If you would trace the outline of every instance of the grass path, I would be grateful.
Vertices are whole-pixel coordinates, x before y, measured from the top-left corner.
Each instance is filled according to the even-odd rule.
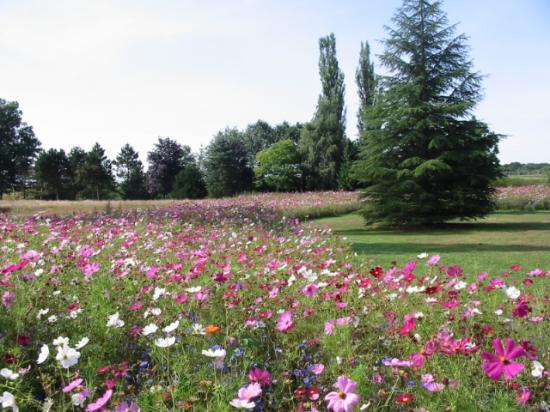
[[[520,264],[527,270],[538,267],[546,270],[550,268],[550,210],[536,212],[497,212],[484,219],[471,223],[453,223],[433,229],[389,230],[373,230],[365,227],[362,217],[356,214],[350,214],[338,217],[317,219],[315,223],[328,227],[351,242],[354,250],[372,260],[376,264],[387,267],[390,262],[395,261],[400,265],[412,259],[422,252],[442,255],[442,264],[458,264],[468,272],[475,274],[481,271],[487,271],[492,274],[500,274],[514,264]]]

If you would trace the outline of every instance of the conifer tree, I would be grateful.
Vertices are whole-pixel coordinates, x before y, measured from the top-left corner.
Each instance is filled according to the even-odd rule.
[[[139,159],[139,155],[131,145],[127,143],[121,149],[114,162],[116,174],[119,180],[118,188],[123,199],[143,199],[147,197],[146,183],[146,179],[142,163]]]
[[[472,63],[468,56],[465,34],[456,34],[456,25],[450,25],[439,1],[417,0],[406,0],[393,18],[394,28],[388,28],[389,36],[385,43],[385,51],[379,58],[390,74],[383,79],[381,95],[367,113],[361,161],[356,168],[368,185],[364,193],[368,199],[362,212],[368,224],[434,224],[456,218],[467,219],[483,216],[493,209],[493,181],[499,174],[497,147],[500,136],[490,131],[487,125],[472,116],[472,112],[481,95],[481,75],[472,70]]]

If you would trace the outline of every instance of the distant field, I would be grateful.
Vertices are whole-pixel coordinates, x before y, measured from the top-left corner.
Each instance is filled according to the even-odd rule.
[[[458,264],[473,274],[483,271],[487,271],[496,276],[514,264],[522,264],[526,271],[536,267],[546,269],[550,268],[550,210],[538,212],[499,212],[475,223],[453,223],[437,229],[409,230],[372,230],[365,228],[363,220],[359,215],[355,214],[315,220],[318,224],[330,227],[337,234],[343,236],[352,243],[353,250],[373,260],[374,264],[386,266],[393,261],[403,264],[422,252],[442,255],[442,264]]]
[[[78,213],[97,213],[111,210],[135,208],[148,208],[162,206],[170,206],[178,201],[172,199],[168,200],[129,200],[97,201],[93,200],[71,201],[52,201],[30,200],[0,200],[0,211],[8,214],[25,216],[37,214],[48,215],[66,215]]]
[[[506,176],[502,178],[497,180],[496,186],[501,187],[510,186],[514,186],[535,185],[540,184],[549,183],[549,179],[548,175],[544,174],[535,174],[533,175],[514,175]]]

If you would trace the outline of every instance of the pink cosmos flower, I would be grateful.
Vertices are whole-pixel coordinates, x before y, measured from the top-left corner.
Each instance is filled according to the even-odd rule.
[[[313,374],[318,375],[322,374],[324,370],[325,366],[322,364],[315,364],[310,367],[310,370]]]
[[[305,296],[309,297],[313,297],[316,293],[318,289],[317,285],[313,284],[308,284],[302,288],[302,292]]]
[[[78,378],[69,383],[68,385],[62,388],[62,392],[65,393],[71,392],[71,391],[79,386],[83,381],[83,379],[82,378]]]
[[[408,314],[404,316],[404,323],[400,330],[400,335],[402,336],[406,336],[416,328],[416,321],[414,315]]]
[[[284,311],[286,312],[282,313],[278,320],[277,319],[276,327],[279,331],[285,333],[287,332],[295,326],[292,320],[292,313],[288,311]]]
[[[93,263],[88,263],[83,267],[81,269],[82,273],[86,276],[90,276],[99,271],[100,267],[99,263],[95,262],[91,262]]]
[[[357,383],[344,375],[338,377],[337,381],[333,386],[339,390],[338,392],[334,391],[327,394],[324,399],[328,402],[327,408],[335,412],[351,412],[355,404],[360,400],[360,396],[354,393]]]
[[[526,404],[529,400],[531,396],[531,393],[528,388],[523,388],[518,394],[516,397],[516,401],[517,403],[522,405]]]
[[[524,364],[520,363],[514,362],[512,360],[519,357],[525,356],[525,352],[523,348],[515,343],[512,339],[506,337],[506,346],[504,349],[500,339],[493,339],[493,346],[496,352],[496,355],[488,352],[482,353],[481,357],[487,361],[482,366],[487,375],[494,380],[498,380],[502,374],[506,381],[521,373],[524,368]]]
[[[8,308],[15,302],[16,298],[16,296],[14,292],[10,290],[9,291],[5,291],[2,295],[1,301],[2,299],[2,305],[7,308]]]
[[[256,382],[255,382],[239,389],[238,394],[238,398],[242,400],[246,400],[248,401],[261,395],[262,391],[260,384]]]
[[[94,402],[87,405],[86,412],[90,412],[95,411],[100,409],[105,405],[107,404],[113,393],[114,392],[110,389],[109,389],[99,398]]]
[[[438,255],[433,255],[427,260],[426,265],[430,266],[434,266],[435,265],[440,261],[441,257]]]

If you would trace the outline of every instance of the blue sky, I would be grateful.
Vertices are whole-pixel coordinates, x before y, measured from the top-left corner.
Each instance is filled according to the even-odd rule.
[[[0,98],[19,101],[27,122],[33,126],[44,147],[69,148],[77,144],[87,149],[97,140],[113,158],[124,143],[129,142],[145,157],[158,136],[169,136],[196,149],[207,143],[216,132],[228,126],[244,127],[260,118],[272,123],[306,121],[312,118],[320,88],[318,69],[318,38],[332,32],[336,34],[338,58],[346,81],[347,133],[352,138],[356,136],[357,97],[354,76],[361,41],[369,40],[374,53],[382,52],[380,41],[385,37],[383,26],[388,25],[401,0],[277,0],[186,1],[144,0],[0,0]],[[508,136],[500,145],[501,161],[550,162],[550,103],[550,0],[448,0],[443,4],[451,23],[459,23],[458,30],[468,35],[475,68],[487,76],[484,82],[485,97],[475,113],[497,132]]]

